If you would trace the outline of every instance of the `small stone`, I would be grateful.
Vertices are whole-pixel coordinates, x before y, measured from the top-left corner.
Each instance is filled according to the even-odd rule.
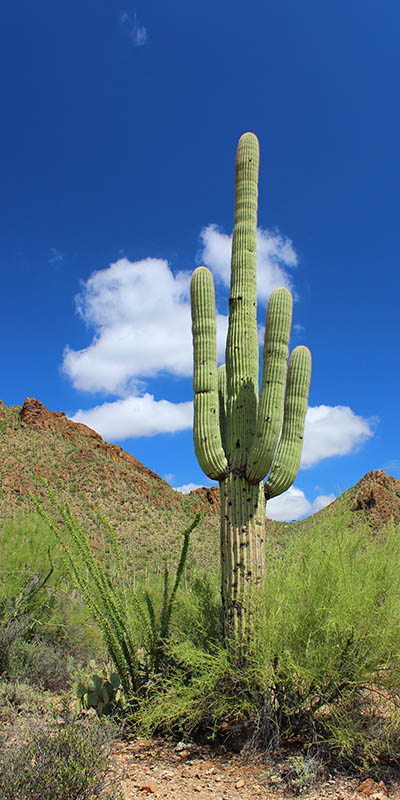
[[[381,791],[376,792],[378,791],[373,790],[370,796],[370,800],[387,800],[387,796],[388,796],[385,792]]]
[[[179,753],[183,751],[188,749],[191,746],[181,741],[176,745],[175,750],[175,751]]]
[[[357,791],[366,795],[366,796],[370,796],[374,788],[377,786],[374,780],[370,778],[369,778],[365,780],[358,786],[356,791]]]
[[[245,786],[245,782],[241,777],[235,784],[235,788],[239,789],[244,787]]]
[[[140,784],[139,786],[139,790],[142,791],[146,792],[150,794],[154,794],[158,791],[158,786],[156,782],[152,780],[146,780],[146,781]]]

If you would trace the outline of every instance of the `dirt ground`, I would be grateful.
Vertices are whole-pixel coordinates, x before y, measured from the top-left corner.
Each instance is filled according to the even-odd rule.
[[[115,742],[110,772],[121,785],[124,800],[142,800],[146,798],[170,798],[176,800],[289,800],[295,796],[296,787],[293,783],[294,775],[285,775],[286,764],[276,762],[264,763],[260,760],[209,747],[156,740],[137,739],[133,742]],[[303,800],[373,800],[400,800],[400,782],[387,785],[377,777],[362,780],[344,775],[333,775],[326,774],[315,783],[302,788],[300,796]]]

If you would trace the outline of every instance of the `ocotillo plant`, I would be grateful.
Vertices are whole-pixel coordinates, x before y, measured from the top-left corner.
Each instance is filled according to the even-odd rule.
[[[286,288],[277,288],[270,296],[266,318],[261,389],[259,396],[259,351],[257,321],[256,271],[256,242],[259,148],[256,136],[247,132],[240,138],[236,159],[235,188],[235,212],[232,248],[228,331],[224,364],[217,371],[215,294],[212,273],[202,265],[193,272],[191,288],[192,322],[194,357],[194,438],[195,451],[200,465],[208,477],[219,481],[221,501],[221,553],[224,637],[242,645],[250,630],[251,588],[260,581],[265,569],[265,500],[286,491],[293,483],[299,467],[311,371],[311,354],[305,346],[295,347],[287,366],[292,310],[292,296]]]

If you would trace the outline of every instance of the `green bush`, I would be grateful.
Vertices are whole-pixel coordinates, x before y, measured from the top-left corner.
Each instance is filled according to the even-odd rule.
[[[18,719],[36,716],[46,719],[53,719],[57,714],[59,701],[49,691],[39,690],[27,684],[2,680],[0,683],[0,715],[1,731],[6,726],[12,725]]]
[[[36,718],[29,723],[24,732],[20,732],[19,739],[3,743],[0,753],[0,795],[3,800],[73,800],[92,800],[96,798],[114,798],[118,795],[115,790],[107,786],[106,779],[107,760],[110,750],[110,732],[103,726],[94,721],[68,722],[58,726]]]
[[[198,636],[203,627],[191,614],[199,614],[199,603],[185,593],[185,600],[178,604],[174,621],[174,637],[170,642],[170,661],[174,666],[162,679],[139,711],[139,719],[146,733],[166,731],[189,735],[207,732],[213,737],[236,738],[242,725],[242,741],[248,740],[248,748],[266,751],[278,750],[287,738],[314,749],[318,757],[326,756],[365,769],[378,762],[400,763],[400,625],[400,528],[388,528],[382,536],[372,536],[369,528],[353,529],[347,519],[340,519],[326,529],[314,523],[305,534],[291,536],[270,549],[266,578],[254,605],[254,628],[247,663],[240,669],[232,665],[229,652],[217,639]]]
[[[101,636],[71,578],[64,554],[48,527],[38,514],[20,515],[16,519],[2,522],[0,530],[0,672],[10,677],[30,677],[19,670],[19,662],[28,662],[32,652],[32,661],[39,667],[33,669],[32,682],[35,686],[40,684],[39,652],[44,656],[43,673],[49,675],[44,684],[50,686],[51,680],[48,665],[53,659],[55,674],[67,669],[67,656],[73,658],[75,663],[88,661],[93,655],[100,659],[104,658],[105,652]],[[32,640],[38,640],[45,644],[36,643],[30,647]],[[65,653],[65,666],[60,665]],[[54,689],[59,677],[53,683]],[[13,663],[9,664],[10,657]]]
[[[16,680],[56,692],[65,690],[71,684],[71,671],[72,667],[71,660],[54,642],[50,642],[37,638],[27,641],[22,638],[14,641],[9,650],[8,659],[8,668],[7,672],[9,680]]]
[[[349,518],[335,520],[327,530],[316,523],[300,535],[293,535],[283,547],[271,553],[263,592],[260,597],[251,663],[255,683],[263,688],[264,702],[260,710],[262,737],[275,737],[277,745],[284,736],[297,736],[326,745],[337,757],[366,765],[388,755],[391,747],[395,758],[400,740],[400,721],[397,709],[400,681],[400,528],[390,527],[380,536],[372,535],[368,527],[356,528],[351,526]],[[375,723],[384,714],[389,714],[392,720],[390,726]]]
[[[170,586],[168,569],[164,568],[162,601],[159,615],[149,594],[145,589],[142,600],[127,574],[115,532],[112,527],[101,514],[97,514],[98,522],[106,529],[113,552],[113,573],[112,578],[107,568],[110,558],[103,559],[98,557],[86,532],[71,514],[68,506],[61,507],[52,491],[47,486],[50,499],[62,522],[62,527],[49,517],[38,500],[32,497],[40,515],[54,535],[64,553],[75,584],[103,635],[109,658],[114,665],[119,677],[124,695],[132,711],[137,708],[142,694],[167,657],[167,643],[172,613],[176,600],[176,596],[183,574],[188,551],[190,534],[198,523],[200,516],[199,512],[192,523],[184,529],[181,553],[172,587]]]

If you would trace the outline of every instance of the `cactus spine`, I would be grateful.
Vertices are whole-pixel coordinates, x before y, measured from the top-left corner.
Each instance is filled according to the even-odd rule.
[[[194,446],[199,463],[208,477],[219,481],[221,500],[221,556],[224,635],[240,645],[250,631],[251,589],[262,577],[265,567],[264,545],[265,535],[265,500],[283,492],[292,485],[299,467],[311,371],[311,354],[305,346],[296,347],[287,363],[292,313],[292,296],[286,288],[280,288],[272,292],[267,309],[261,389],[259,397],[259,352],[257,322],[256,272],[256,239],[259,153],[258,140],[254,134],[246,133],[240,138],[237,152],[235,178],[235,214],[232,247],[229,322],[224,365],[217,369],[214,283],[211,273],[206,267],[198,267],[193,274],[191,288],[192,322],[194,358]],[[264,478],[269,475],[264,488]]]

